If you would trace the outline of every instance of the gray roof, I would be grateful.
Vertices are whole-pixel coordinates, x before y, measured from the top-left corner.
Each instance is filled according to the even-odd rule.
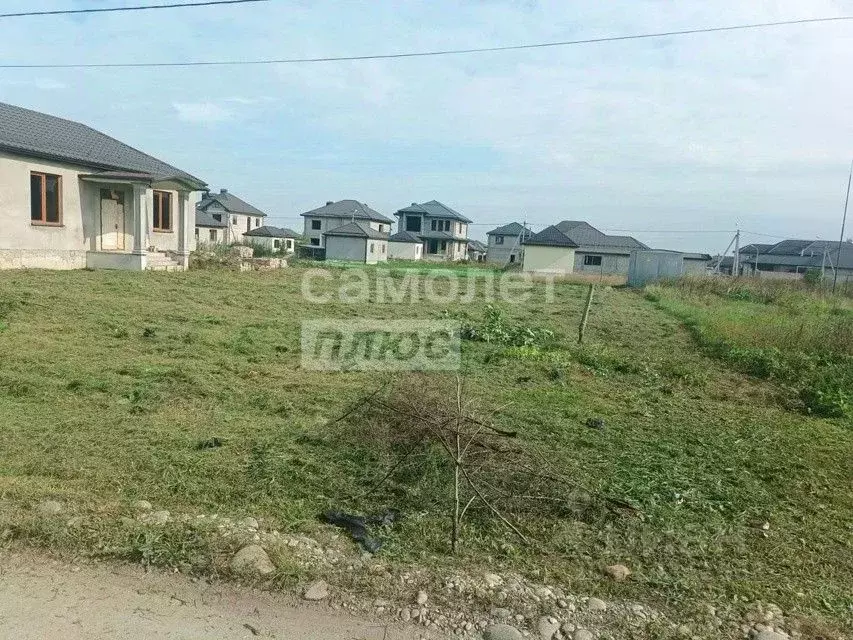
[[[302,236],[289,228],[282,228],[264,225],[266,226],[257,227],[243,234],[246,236],[282,238],[298,238]]]
[[[366,224],[362,222],[351,222],[323,233],[324,236],[335,236],[356,237],[376,239],[389,240],[389,234],[377,231]]]
[[[393,220],[385,216],[374,210],[367,205],[351,199],[347,199],[334,202],[327,202],[325,205],[301,214],[301,216],[308,217],[318,217],[349,218],[355,220],[365,220],[393,224]]]
[[[768,248],[757,256],[753,254],[741,255],[741,263],[751,264],[789,266],[797,266],[807,268],[819,268],[823,266],[829,269],[836,265],[844,269],[853,269],[853,243],[843,242],[839,253],[838,241],[812,240],[798,240],[792,239],[782,241]],[[826,259],[824,264],[824,254]]]
[[[220,214],[215,214],[196,210],[195,217],[195,223],[197,227],[224,228],[228,226],[228,214],[224,212]],[[218,216],[218,221],[215,216]]]
[[[414,233],[406,231],[399,231],[389,237],[389,241],[394,242],[410,243],[421,244],[421,239]]]
[[[485,253],[487,250],[487,246],[481,242],[475,240],[468,242],[468,251],[472,251]]]
[[[608,235],[583,221],[570,221],[566,220],[556,224],[531,237],[525,244],[552,246],[573,246],[583,251],[593,251],[629,253],[634,250],[650,249],[646,245],[629,236],[622,236]]]
[[[97,169],[114,172],[111,177],[118,177],[123,171],[138,179],[155,181],[171,179],[183,181],[193,188],[199,189],[206,185],[203,181],[170,165],[83,124],[0,102],[0,150],[38,158],[67,162]]]
[[[525,238],[534,234],[530,229],[526,229],[521,223],[512,222],[496,228],[488,232],[487,235],[505,235],[518,236],[523,233]]]
[[[555,225],[552,225],[535,234],[522,243],[528,245],[554,246],[572,248],[578,248],[577,244]]]
[[[750,254],[763,253],[775,245],[771,243],[751,243],[740,248],[738,253],[746,253]]]
[[[223,188],[219,193],[208,192],[196,205],[196,209],[204,211],[216,204],[229,213],[265,217],[267,214],[263,212],[230,193]]]
[[[432,200],[421,204],[413,203],[409,206],[398,210],[395,215],[399,216],[406,213],[417,213],[424,214],[430,217],[443,218],[448,218],[467,223],[472,222],[468,218],[444,204],[435,200]]]

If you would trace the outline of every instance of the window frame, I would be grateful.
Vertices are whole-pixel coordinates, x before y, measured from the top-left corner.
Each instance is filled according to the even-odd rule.
[[[603,256],[599,254],[585,254],[584,259],[583,266],[602,266],[603,262]]]
[[[40,171],[30,171],[30,183],[31,225],[38,226],[48,226],[59,227],[64,226],[63,210],[62,203],[63,199],[62,197],[63,191],[62,176],[57,174],[52,174]],[[47,191],[46,186],[48,177],[57,178],[57,221],[47,221]],[[39,177],[41,185],[40,193],[41,207],[41,215],[40,219],[32,219],[32,178],[35,176]]]
[[[172,203],[172,193],[168,191],[158,190],[153,190],[152,199],[152,231],[159,233],[173,233],[173,223],[174,219]],[[163,214],[162,205],[164,197],[168,203],[168,227],[163,227]],[[160,204],[159,223],[158,222],[158,200]]]
[[[500,235],[495,235],[494,238],[494,244],[497,245],[503,245],[504,243],[504,236]]]
[[[318,219],[313,219],[309,222],[311,222],[311,230],[314,231],[318,230],[322,230],[322,221]]]
[[[217,230],[215,229],[210,229],[209,232],[209,241],[212,242],[217,242]]]

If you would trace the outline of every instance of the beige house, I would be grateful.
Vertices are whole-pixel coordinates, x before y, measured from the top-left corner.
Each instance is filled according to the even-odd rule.
[[[389,237],[389,259],[421,260],[423,256],[423,244],[421,239],[414,234],[403,231],[399,231]]]
[[[193,176],[82,124],[0,102],[0,268],[47,268],[54,269],[105,268],[140,270],[150,268],[179,270],[187,267],[190,252],[194,249],[193,214],[199,192],[206,184]]]
[[[267,214],[234,195],[229,193],[227,189],[221,189],[219,193],[206,192],[196,206],[195,217],[195,237],[198,245],[225,244],[234,244],[244,242],[244,234],[260,227]]]
[[[283,253],[294,253],[296,241],[301,237],[291,229],[268,226],[262,226],[253,229],[243,234],[243,242],[250,245],[256,246],[260,246],[273,251]]]
[[[423,244],[423,258],[431,260],[468,260],[468,233],[471,220],[435,199],[421,204],[413,203],[409,206],[399,210],[395,214],[398,218],[398,230],[413,234],[420,238]]]
[[[393,220],[372,209],[366,204],[349,199],[335,202],[329,201],[323,206],[301,214],[304,219],[304,237],[310,246],[323,247],[325,234],[339,227],[355,222],[381,233],[389,234]]]
[[[388,233],[378,231],[364,222],[351,222],[324,233],[325,260],[357,261],[371,264],[388,261]]]

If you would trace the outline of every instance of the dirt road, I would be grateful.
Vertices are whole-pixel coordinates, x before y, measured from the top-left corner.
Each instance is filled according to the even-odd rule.
[[[417,627],[386,624],[347,616],[323,607],[302,606],[282,595],[256,592],[251,589],[202,581],[193,582],[185,576],[144,571],[140,568],[114,565],[71,565],[37,555],[0,552],[0,637],[21,640],[121,640],[154,639],[187,640],[233,640],[245,638],[273,638],[279,640],[412,640],[436,637]]]

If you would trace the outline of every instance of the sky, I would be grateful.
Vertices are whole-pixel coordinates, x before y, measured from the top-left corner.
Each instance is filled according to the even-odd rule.
[[[743,242],[771,242],[784,237],[838,239],[853,146],[853,21],[542,49],[406,59],[258,66],[136,69],[0,69],[0,100],[86,123],[207,181],[212,189],[226,188],[269,214],[268,224],[302,229],[299,214],[336,199],[354,198],[389,216],[413,202],[439,200],[474,220],[470,235],[481,240],[491,227],[524,220],[536,230],[565,219],[582,219],[603,230],[636,237],[652,247],[716,253],[726,248],[736,228],[744,229]],[[256,4],[87,15],[0,19],[0,63],[138,62],[340,56],[509,45],[806,18],[853,15],[853,0],[713,0],[541,0],[436,0],[385,2],[355,0],[274,0]],[[1,12],[143,4],[142,0],[3,0]]]

